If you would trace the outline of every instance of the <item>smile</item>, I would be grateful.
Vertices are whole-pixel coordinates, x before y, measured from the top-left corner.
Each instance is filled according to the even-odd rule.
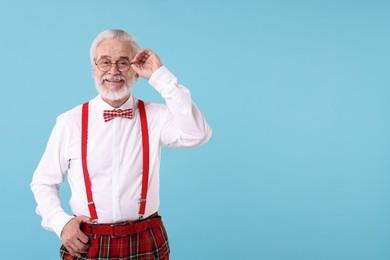
[[[121,79],[122,80],[112,80],[104,79],[103,82],[106,81],[110,83],[122,83],[125,81]]]

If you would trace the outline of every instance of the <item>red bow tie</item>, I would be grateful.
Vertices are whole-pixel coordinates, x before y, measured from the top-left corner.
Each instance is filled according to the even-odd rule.
[[[117,110],[104,110],[103,115],[105,123],[106,122],[116,117],[121,116],[119,117],[124,117],[130,119],[132,119],[132,109],[121,110],[119,109]]]

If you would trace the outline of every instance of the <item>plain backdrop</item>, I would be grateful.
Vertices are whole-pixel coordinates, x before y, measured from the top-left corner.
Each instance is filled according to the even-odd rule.
[[[1,113],[0,236],[1,259],[57,259],[60,241],[56,235],[43,229],[35,212],[36,204],[29,186],[34,171],[42,155],[52,128],[58,115],[96,96],[89,58],[89,47],[96,35],[105,29],[120,28],[134,34],[142,47],[152,48],[164,63],[191,92],[194,100],[206,117],[214,132],[209,144],[193,149],[163,149],[161,173],[161,212],[169,234],[172,260],[213,259],[315,260],[390,260],[390,89],[390,5],[388,1],[372,0],[296,0],[186,1],[128,0],[0,1],[0,90]],[[163,102],[160,96],[144,81],[140,80],[134,90],[134,95],[147,101]],[[66,183],[62,187],[63,206],[68,210],[69,190]]]

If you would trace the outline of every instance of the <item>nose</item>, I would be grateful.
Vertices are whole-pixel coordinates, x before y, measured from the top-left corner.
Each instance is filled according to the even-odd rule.
[[[114,75],[120,74],[120,72],[117,64],[115,63],[111,63],[111,66],[108,72]]]

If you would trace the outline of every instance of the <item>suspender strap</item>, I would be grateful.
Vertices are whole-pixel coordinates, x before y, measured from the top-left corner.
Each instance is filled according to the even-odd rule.
[[[146,204],[146,200],[148,187],[149,167],[149,146],[148,125],[147,120],[144,103],[142,100],[139,100],[138,103],[140,114],[141,126],[142,136],[143,158],[143,169],[142,186],[139,215],[140,215],[141,220],[142,219],[145,212]]]
[[[82,165],[85,185],[86,189],[86,193],[88,202],[88,207],[90,212],[91,218],[93,223],[97,222],[97,218],[98,219],[96,210],[92,195],[92,191],[91,187],[90,178],[87,165],[87,150],[88,128],[88,118],[89,104],[88,102],[83,104],[82,109],[82,126],[81,133],[82,131],[81,144],[81,149]]]
[[[141,192],[140,209],[139,211],[140,219],[142,219],[145,212],[148,186],[149,176],[149,164],[150,160],[149,155],[149,144],[148,127],[146,113],[144,103],[142,100],[138,100],[138,103],[140,115],[142,137],[143,157],[142,189]],[[90,213],[91,218],[93,223],[96,224],[98,223],[98,218],[95,205],[93,200],[92,193],[90,178],[87,165],[87,150],[88,128],[88,102],[83,104],[82,109],[81,149],[82,163],[83,172],[88,202],[88,206]]]

